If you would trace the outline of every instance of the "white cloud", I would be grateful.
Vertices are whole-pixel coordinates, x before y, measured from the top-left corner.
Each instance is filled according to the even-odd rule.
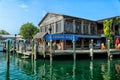
[[[18,6],[24,9],[27,9],[28,7],[29,6],[23,3],[19,5]]]

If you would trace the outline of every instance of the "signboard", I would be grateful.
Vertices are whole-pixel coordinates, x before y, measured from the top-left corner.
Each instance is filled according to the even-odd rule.
[[[45,39],[48,40],[69,40],[76,41],[78,38],[78,36],[73,34],[49,34],[45,36]]]

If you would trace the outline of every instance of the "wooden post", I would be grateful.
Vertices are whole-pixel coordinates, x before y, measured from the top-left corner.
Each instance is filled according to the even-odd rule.
[[[9,67],[10,69],[9,60],[9,55],[7,55],[7,61],[6,66],[7,64],[6,75],[6,80],[10,80],[9,74],[10,76],[9,71],[10,73]],[[7,42],[8,44],[10,43],[8,42]],[[9,54],[8,52],[7,54]]]
[[[32,53],[31,58],[33,62],[34,56],[34,38],[32,41]]]
[[[6,62],[7,66],[7,70],[6,68],[7,71],[6,72],[6,80],[9,80],[9,69],[10,59],[9,61],[10,57],[9,53],[10,51],[10,41],[8,39],[6,43],[7,45],[6,44],[7,48],[6,46],[7,54],[7,64]]]
[[[15,54],[15,47],[14,46],[16,45],[13,45],[13,54]],[[13,41],[13,43],[14,43],[14,42]]]
[[[52,62],[52,38],[50,41],[50,62]],[[51,35],[51,37],[52,37],[52,36]]]
[[[92,61],[93,59],[93,39],[91,39],[90,48],[90,55]]]
[[[37,45],[35,40],[34,49],[34,60],[38,59],[37,58],[36,54],[37,55],[36,53],[38,52],[36,51],[37,49]]]
[[[46,48],[46,44],[44,39],[43,41],[43,56],[45,59],[46,54],[45,56]]]
[[[107,47],[108,59],[110,59],[110,40],[106,41],[108,42]]]
[[[76,61],[76,52],[75,45],[76,47],[75,40],[75,36],[73,34],[73,53],[74,61]]]
[[[7,64],[9,64],[9,59],[10,57],[9,58],[10,54],[9,56],[10,48],[10,42],[11,41],[7,40]]]

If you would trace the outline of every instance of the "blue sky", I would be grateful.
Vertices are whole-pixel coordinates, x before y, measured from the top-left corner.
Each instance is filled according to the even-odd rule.
[[[93,20],[97,20],[101,19],[115,16],[119,16],[120,14],[120,0],[0,0],[0,30],[3,29],[12,34],[18,34],[19,32],[19,30],[22,24],[29,22],[31,22],[36,26],[38,26],[38,24],[40,21],[44,16],[47,12],[57,13],[69,15],[78,17],[85,18]]]

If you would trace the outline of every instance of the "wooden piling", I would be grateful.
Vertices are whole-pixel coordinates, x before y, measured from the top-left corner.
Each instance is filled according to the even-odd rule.
[[[34,60],[38,59],[37,58],[37,55],[36,57],[37,54],[37,50],[36,52],[37,48],[37,45],[35,41],[34,48]]]
[[[93,59],[93,39],[91,39],[90,48],[90,55],[92,61]]]
[[[7,40],[7,64],[9,64],[9,59],[10,57],[9,58],[10,54],[9,56],[10,50],[10,42],[11,41]]]
[[[107,47],[108,59],[110,59],[110,40],[106,41],[108,42],[107,45]]]
[[[7,61],[6,66],[7,64],[6,75],[6,80],[10,80],[9,75],[9,69],[10,59],[9,61],[10,57],[10,53],[9,55],[10,49],[10,41],[8,39],[6,43],[7,45],[6,46],[7,50],[6,48],[7,52],[7,56],[6,54],[7,58]]]
[[[76,60],[76,47],[75,49],[76,45],[75,42],[76,44],[75,37],[74,35],[73,37],[73,58],[75,62]]]
[[[31,59],[33,63],[34,55],[34,38],[32,41],[32,52]]]
[[[43,50],[44,48],[43,53],[43,54],[44,59],[46,55],[45,56],[46,48],[46,43],[44,39],[43,42]]]
[[[6,68],[7,66],[6,71],[6,80],[10,80],[10,72],[9,68],[10,70],[10,66],[8,62],[7,61]]]
[[[52,62],[52,38],[50,41],[50,62]]]
[[[52,33],[50,36],[50,61],[52,64],[52,55],[53,57],[52,52]]]
[[[12,43],[14,43],[13,48],[13,56],[15,53],[15,42]]]

